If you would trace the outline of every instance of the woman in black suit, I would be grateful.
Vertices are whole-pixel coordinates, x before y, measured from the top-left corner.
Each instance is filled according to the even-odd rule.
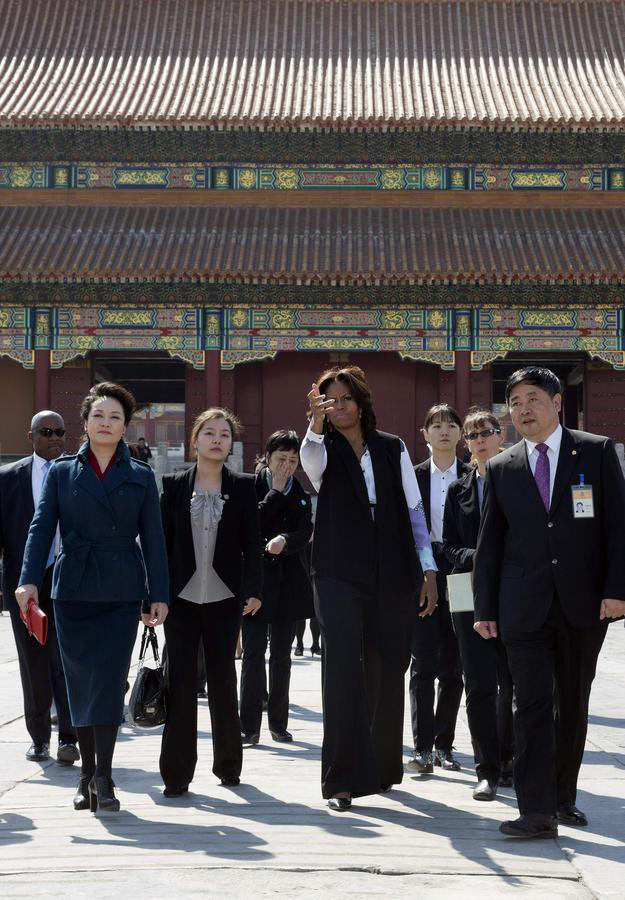
[[[223,785],[239,785],[242,762],[242,745],[237,703],[235,651],[242,615],[253,615],[261,608],[262,552],[257,501],[252,476],[236,474],[224,466],[239,428],[238,420],[226,409],[212,408],[198,415],[192,430],[191,446],[197,455],[197,463],[185,471],[163,477],[161,508],[170,572],[170,612],[166,634],[168,653],[168,705],[159,764],[167,798],[186,793],[197,763],[197,699],[196,694],[198,643],[202,640],[204,647],[213,744],[213,771]]]
[[[255,484],[264,545],[264,583],[263,606],[256,616],[243,619],[242,634],[243,656],[241,680],[240,715],[244,744],[258,744],[261,723],[265,677],[265,658],[269,626],[271,630],[267,710],[270,733],[274,741],[291,742],[292,736],[287,729],[288,720],[291,661],[290,653],[297,621],[313,614],[312,592],[309,576],[302,557],[312,533],[311,501],[294,475],[299,462],[300,441],[295,431],[281,430],[271,435],[267,442],[264,459],[257,469]]]
[[[404,676],[410,657],[410,622],[423,569],[426,575],[420,602],[429,615],[436,604],[436,572],[416,478],[406,447],[398,437],[377,431],[370,390],[361,369],[352,366],[326,371],[308,394],[312,418],[301,449],[302,466],[319,492],[312,555],[314,600],[323,640],[323,705],[322,790],[330,808],[338,812],[350,808],[351,798],[388,790],[403,779]]]
[[[504,647],[500,639],[485,642],[473,628],[474,616],[472,612],[453,612],[452,616],[454,629],[458,640],[465,682],[467,714],[475,758],[478,783],[473,793],[474,800],[495,800],[498,784],[508,786],[512,785],[512,685]],[[472,571],[480,523],[487,461],[500,452],[502,427],[496,416],[485,410],[471,410],[463,422],[463,435],[472,456],[473,468],[449,488],[444,513],[443,548],[454,574]]]
[[[123,437],[136,405],[131,394],[118,384],[103,382],[92,388],[80,408],[87,439],[77,454],[58,458],[50,468],[28,536],[17,598],[22,609],[30,596],[36,599],[58,523],[62,542],[54,567],[52,591],[56,626],[67,687],[72,722],[77,731],[83,768],[73,807],[114,812],[121,808],[114,792],[111,767],[119,725],[122,721],[126,680],[141,612],[144,624],[155,626],[167,617],[168,580],[163,533],[159,517],[158,496],[154,475],[147,464],[131,459]]]

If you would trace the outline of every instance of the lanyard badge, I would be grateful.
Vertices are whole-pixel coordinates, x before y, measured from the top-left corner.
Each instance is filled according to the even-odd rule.
[[[584,474],[580,474],[580,484],[571,486],[573,511],[574,519],[594,518],[594,506],[592,485],[585,485]]]

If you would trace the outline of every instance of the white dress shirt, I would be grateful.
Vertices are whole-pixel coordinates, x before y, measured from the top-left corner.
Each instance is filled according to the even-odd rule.
[[[432,457],[430,461],[430,519],[431,523],[430,534],[431,541],[442,542],[443,538],[443,522],[445,502],[450,484],[458,479],[457,470],[457,461],[455,460],[449,468],[445,470],[439,469]]]
[[[31,483],[34,508],[36,509],[41,496],[46,473],[46,465],[48,461],[39,456],[35,452],[33,455],[31,474]],[[54,543],[54,557],[58,556],[60,544],[60,533],[58,525],[57,526]]]
[[[559,423],[557,427],[552,433],[544,442],[548,448],[547,455],[550,467],[550,503],[552,497],[555,478],[559,455],[562,436],[562,427]],[[537,444],[542,442],[535,442],[525,439],[525,441],[529,464],[533,475],[535,475],[536,466],[540,453],[536,450]]]
[[[324,435],[315,433],[309,426],[301,446],[300,455],[302,466],[316,491],[320,491],[324,471],[327,465],[327,453],[324,441]],[[402,485],[409,511],[423,508],[420,490],[408,451],[402,441],[400,459]],[[369,450],[366,446],[360,462],[370,504],[375,505],[377,501],[376,488],[372,462]],[[430,545],[417,548],[422,570],[437,570]]]

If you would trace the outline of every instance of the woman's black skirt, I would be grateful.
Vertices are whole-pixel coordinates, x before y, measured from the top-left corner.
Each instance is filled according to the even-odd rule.
[[[123,719],[125,687],[141,611],[141,603],[70,601],[54,600],[54,607],[56,626],[66,682],[72,722],[75,728],[93,725],[120,725]]]

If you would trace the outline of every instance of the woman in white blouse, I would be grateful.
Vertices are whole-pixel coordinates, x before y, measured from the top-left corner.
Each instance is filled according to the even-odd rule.
[[[410,623],[415,603],[420,602],[422,616],[431,614],[436,605],[436,570],[416,478],[406,446],[398,437],[377,431],[370,388],[361,369],[353,366],[325,371],[308,395],[311,419],[301,450],[302,466],[319,494],[313,543],[312,564],[315,605],[324,645],[323,696],[324,732],[322,755],[322,792],[332,810],[348,810],[352,798],[388,790],[403,777],[402,751],[404,696],[404,675],[410,661]]]

